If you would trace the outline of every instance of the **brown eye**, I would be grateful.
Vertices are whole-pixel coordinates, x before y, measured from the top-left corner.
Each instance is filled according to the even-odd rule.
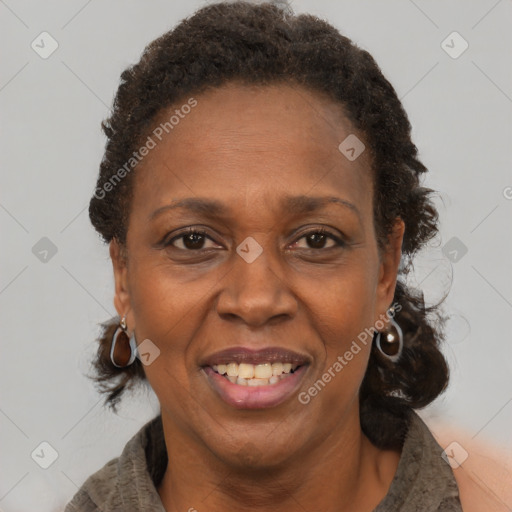
[[[200,249],[204,246],[205,238],[203,234],[197,233],[191,233],[182,237],[183,245],[188,249]]]
[[[307,247],[300,247],[307,249],[328,249],[333,248],[339,246],[345,246],[344,242],[338,237],[327,231],[323,230],[315,230],[307,233],[300,237],[299,240],[304,239],[306,240]],[[333,242],[330,246],[326,247],[327,240],[331,240]],[[297,240],[294,245],[298,244]]]
[[[172,246],[178,249],[191,251],[203,249],[205,244],[208,239],[213,242],[206,232],[197,229],[195,230],[190,230],[174,237],[165,244],[165,246]],[[181,241],[180,245],[176,244],[177,241]]]
[[[314,233],[307,235],[306,239],[307,239],[308,244],[313,248],[319,249],[320,248],[324,248],[325,244],[327,240],[327,235],[326,235],[322,233]]]

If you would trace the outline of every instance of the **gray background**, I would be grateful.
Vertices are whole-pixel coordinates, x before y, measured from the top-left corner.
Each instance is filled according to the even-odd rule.
[[[99,124],[106,117],[123,68],[137,61],[145,45],[206,2],[202,1],[82,0],[45,2],[0,0],[0,36],[3,52],[0,81],[0,106],[2,114],[0,217],[2,240],[0,283],[0,304],[2,349],[0,418],[1,438],[0,508],[5,511],[59,511],[88,476],[120,453],[127,440],[156,413],[157,400],[148,389],[126,397],[117,417],[103,408],[92,383],[84,377],[95,350],[99,323],[114,315],[112,273],[107,247],[102,245],[88,221],[87,208],[105,142]],[[512,208],[512,176],[510,162],[512,92],[511,0],[452,1],[363,1],[293,0],[295,12],[309,12],[324,17],[374,56],[402,99],[413,126],[413,137],[430,172],[425,184],[440,191],[441,237],[419,259],[413,280],[424,289],[427,301],[437,300],[452,283],[445,310],[451,315],[445,352],[451,366],[452,378],[449,390],[421,415],[432,426],[440,417],[467,430],[472,435],[512,446],[512,342],[509,323],[512,311],[512,241],[510,223]],[[60,46],[51,56],[43,60],[30,46],[43,30],[49,32]],[[59,456],[48,469],[42,469],[31,456],[43,441],[49,442]],[[456,59],[447,54],[441,43],[456,30],[470,46]],[[448,38],[452,53],[460,50],[462,41]],[[56,246],[56,254],[39,252],[49,241]]]

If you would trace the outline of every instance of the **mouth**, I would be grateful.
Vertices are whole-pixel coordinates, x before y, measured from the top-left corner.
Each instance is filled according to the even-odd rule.
[[[202,369],[206,376],[210,386],[223,401],[236,408],[249,409],[258,409],[278,406],[293,394],[300,385],[310,361],[306,356],[280,348],[269,348],[257,351],[239,347],[216,353],[207,359],[202,365]]]

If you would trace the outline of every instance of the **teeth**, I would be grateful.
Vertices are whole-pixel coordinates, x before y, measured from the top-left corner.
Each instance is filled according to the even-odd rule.
[[[255,366],[254,371],[254,377],[258,378],[259,379],[266,379],[270,378],[273,374],[273,370],[271,365],[269,364],[271,363],[266,363],[262,364],[259,364]]]
[[[281,363],[273,363],[272,366],[272,375],[277,376],[281,375],[283,372],[283,364]]]
[[[269,379],[259,378],[254,378],[247,381],[247,383],[248,386],[257,386],[268,385],[269,383]]]
[[[279,362],[273,363],[268,362],[254,365],[249,363],[240,363],[232,362],[228,364],[212,365],[213,370],[221,375],[224,375],[230,382],[245,386],[253,386],[270,385],[275,384],[283,378],[288,377],[291,373],[297,369],[299,365],[288,363],[283,363]]]
[[[233,377],[240,377],[246,379],[258,378],[261,379],[267,379],[273,376],[279,376],[284,373],[287,374],[296,369],[300,366],[296,364],[276,362],[278,363],[262,363],[254,365],[249,363],[240,363],[232,362],[228,364],[212,365],[213,370],[222,375],[225,375]]]
[[[251,379],[254,377],[255,369],[254,365],[250,364],[241,363],[238,368],[238,377],[246,379]]]
[[[237,377],[238,375],[238,364],[235,362],[231,363],[230,362],[227,366],[227,375]]]

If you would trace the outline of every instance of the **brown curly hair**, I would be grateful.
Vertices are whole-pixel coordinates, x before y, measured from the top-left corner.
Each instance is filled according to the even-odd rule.
[[[431,199],[433,190],[420,186],[420,176],[428,170],[417,157],[417,149],[411,140],[411,126],[397,94],[372,57],[328,23],[312,15],[294,15],[290,9],[269,3],[255,4],[240,1],[232,3],[223,2],[204,7],[147,46],[139,62],[123,71],[110,117],[101,124],[108,139],[95,190],[102,189],[146,137],[157,115],[164,109],[191,95],[235,81],[248,84],[289,83],[324,94],[341,105],[353,125],[363,136],[371,152],[374,187],[374,221],[379,249],[384,248],[396,217],[404,219],[405,230],[402,248],[403,257],[394,298],[401,308],[395,317],[404,333],[404,350],[398,364],[385,360],[374,346],[359,396],[362,414],[370,405],[402,417],[410,408],[421,408],[428,404],[446,388],[448,381],[448,367],[439,349],[444,322],[437,305],[425,308],[422,293],[406,287],[404,278],[412,267],[412,256],[438,233],[438,213]],[[135,169],[109,191],[107,200],[94,196],[90,199],[89,213],[91,222],[107,244],[114,238],[124,247],[126,240],[126,232]],[[113,366],[109,358],[110,340],[119,320],[115,318],[102,325],[94,377],[101,391],[107,394],[106,403],[114,409],[124,390],[145,377],[143,366],[138,359],[130,367],[122,369]]]

